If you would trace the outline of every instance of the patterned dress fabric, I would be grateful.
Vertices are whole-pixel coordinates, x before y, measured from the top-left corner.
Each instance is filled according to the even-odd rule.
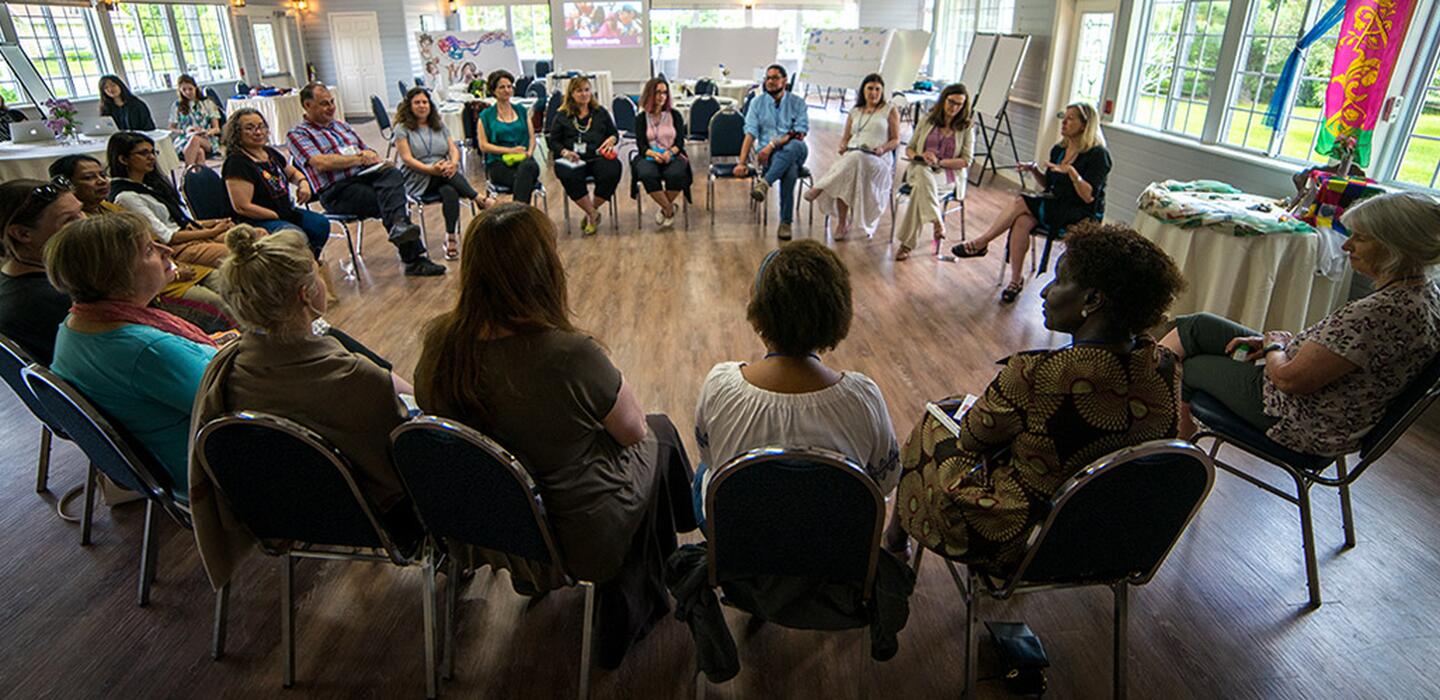
[[[907,532],[928,548],[986,571],[1003,572],[1018,564],[1031,529],[1043,521],[1050,501],[1066,481],[1096,459],[1121,448],[1177,435],[1178,369],[1173,355],[1146,337],[1127,354],[1089,345],[1018,353],[1002,361],[1003,369],[961,421],[958,439],[928,412],[912,433],[901,453],[902,471],[898,492],[901,523]]]

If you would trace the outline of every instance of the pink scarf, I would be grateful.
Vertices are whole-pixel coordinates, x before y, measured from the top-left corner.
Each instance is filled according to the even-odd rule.
[[[103,301],[88,303],[73,303],[69,313],[84,321],[100,323],[127,323],[148,326],[167,333],[181,337],[196,343],[217,348],[217,343],[199,328],[190,322],[164,311],[116,301]]]

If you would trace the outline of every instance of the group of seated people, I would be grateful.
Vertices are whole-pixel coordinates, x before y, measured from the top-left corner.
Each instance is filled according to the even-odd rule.
[[[1380,196],[1355,205],[1344,214],[1351,264],[1378,288],[1297,335],[1258,332],[1210,315],[1183,316],[1159,343],[1150,337],[1185,282],[1165,252],[1123,225],[1075,225],[1053,279],[1041,292],[1045,327],[1072,339],[1064,347],[1012,354],[952,434],[925,411],[901,449],[881,389],[861,373],[832,366],[821,357],[846,338],[853,318],[849,272],[837,254],[814,240],[785,244],[760,261],[745,313],[766,353],[759,360],[720,362],[705,377],[696,408],[697,470],[668,417],[645,413],[633,384],[610,360],[604,344],[574,324],[554,224],[542,211],[521,203],[498,204],[472,221],[467,229],[456,306],[428,323],[413,387],[355,341],[316,326],[327,305],[312,242],[302,232],[231,225],[206,240],[227,250],[216,273],[221,304],[242,332],[223,346],[207,331],[155,304],[177,280],[176,246],[157,235],[154,218],[106,207],[99,164],[82,157],[57,166],[72,182],[9,181],[0,186],[5,263],[0,270],[0,329],[127,429],[190,500],[205,568],[218,588],[252,545],[233,523],[189,451],[189,438],[207,421],[233,410],[259,410],[295,420],[332,441],[350,458],[359,484],[383,510],[409,507],[388,455],[388,434],[408,416],[398,395],[413,392],[421,410],[475,427],[517,455],[538,484],[569,575],[597,581],[601,597],[600,662],[610,669],[671,608],[662,570],[681,534],[704,522],[702,494],[717,469],[750,449],[774,445],[827,447],[856,461],[894,503],[883,547],[902,560],[911,556],[911,540],[951,558],[993,570],[1015,565],[1051,497],[1072,474],[1116,448],[1194,432],[1184,399],[1203,390],[1287,448],[1326,456],[1352,451],[1392,401],[1440,349],[1440,201],[1413,192]],[[558,569],[493,553],[481,553],[486,563],[510,569],[518,591],[535,596],[562,583]],[[148,156],[143,146],[115,158],[143,179]],[[1244,360],[1229,356],[1242,341],[1256,349]]]

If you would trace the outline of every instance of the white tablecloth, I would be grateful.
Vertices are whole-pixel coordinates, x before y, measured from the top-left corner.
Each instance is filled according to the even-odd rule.
[[[584,75],[590,78],[594,97],[597,103],[605,107],[607,111],[611,111],[612,103],[614,95],[610,71],[594,71]],[[568,77],[552,74],[546,78],[550,92],[558,92],[563,99],[569,81]]]
[[[441,103],[440,114],[443,122],[449,132],[451,139],[462,143],[466,137],[463,119],[465,105],[461,103],[448,103]]]
[[[716,84],[718,96],[729,98],[737,102],[743,102],[746,94],[757,85],[752,81],[727,79],[727,80],[714,81]],[[680,86],[685,90],[693,93],[694,88],[697,81],[688,79],[679,82]]]
[[[281,146],[287,144],[287,135],[290,130],[304,120],[304,112],[297,89],[285,95],[265,97],[254,97],[243,99],[231,99],[226,102],[227,114],[241,108],[247,107],[256,109],[265,119],[270,129],[270,145]],[[328,86],[336,104],[336,119],[345,120],[342,97],[337,86]]]
[[[1297,332],[1320,320],[1348,299],[1352,270],[1347,266],[1339,280],[1332,280],[1317,273],[1322,234],[1271,234],[1260,236],[1234,236],[1228,228],[1203,227],[1187,228],[1171,225],[1146,213],[1137,212],[1135,230],[1170,254],[1183,273],[1188,285],[1169,310],[1172,316],[1205,311],[1225,317],[1259,331],[1282,330]]]
[[[23,178],[49,180],[48,169],[51,163],[65,155],[86,154],[105,162],[108,137],[82,137],[82,142],[74,144],[17,145],[8,141],[0,142],[0,181]],[[147,133],[156,143],[158,169],[165,174],[181,166],[169,130],[158,130]]]
[[[692,97],[676,98],[674,104],[675,108],[680,112],[686,123],[687,128],[690,128],[690,110],[697,98]],[[739,101],[729,97],[720,96],[716,98],[721,109],[728,107],[735,108]]]

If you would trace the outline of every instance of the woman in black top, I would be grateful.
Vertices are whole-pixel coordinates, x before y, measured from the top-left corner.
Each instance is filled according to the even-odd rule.
[[[593,92],[588,78],[576,77],[569,80],[563,102],[547,134],[548,145],[555,159],[555,174],[564,187],[567,196],[578,204],[586,213],[586,220],[582,225],[582,231],[586,236],[596,233],[601,216],[601,209],[613,196],[623,171],[614,146],[618,141],[618,132],[610,115],[604,108],[593,104]],[[594,194],[587,192],[586,176],[594,177]]]
[[[1111,167],[1111,160],[1099,127],[1099,118],[1092,104],[1074,103],[1066,107],[1061,126],[1062,141],[1052,148],[1048,162],[1020,164],[1021,172],[1029,171],[1045,184],[1044,192],[1035,195],[1023,194],[1015,199],[984,235],[952,247],[952,252],[958,257],[979,257],[985,255],[987,243],[1009,230],[1011,280],[1000,296],[1001,303],[1009,303],[1017,298],[1024,285],[1023,264],[1032,231],[1054,234],[1075,223],[1103,217],[1105,184]]]
[[[123,131],[155,131],[156,126],[148,106],[130,91],[124,82],[114,75],[101,76],[99,83],[100,93],[99,115],[111,117],[115,121],[117,128]]]
[[[238,221],[254,225],[272,233],[287,228],[295,228],[305,233],[309,246],[317,259],[329,238],[330,225],[325,216],[300,206],[314,198],[310,184],[301,171],[290,164],[283,154],[268,145],[269,127],[262,115],[253,108],[242,108],[229,115],[220,140],[226,154],[222,170],[230,200]],[[291,200],[290,187],[295,185],[295,200]]]
[[[635,122],[636,143],[638,150],[632,169],[632,179],[642,184],[647,192],[661,207],[656,213],[656,222],[662,227],[671,227],[675,213],[674,203],[682,193],[688,193],[693,177],[690,164],[684,147],[686,130],[684,119],[672,106],[668,83],[662,78],[656,77],[647,81],[641,96],[641,111]]]

